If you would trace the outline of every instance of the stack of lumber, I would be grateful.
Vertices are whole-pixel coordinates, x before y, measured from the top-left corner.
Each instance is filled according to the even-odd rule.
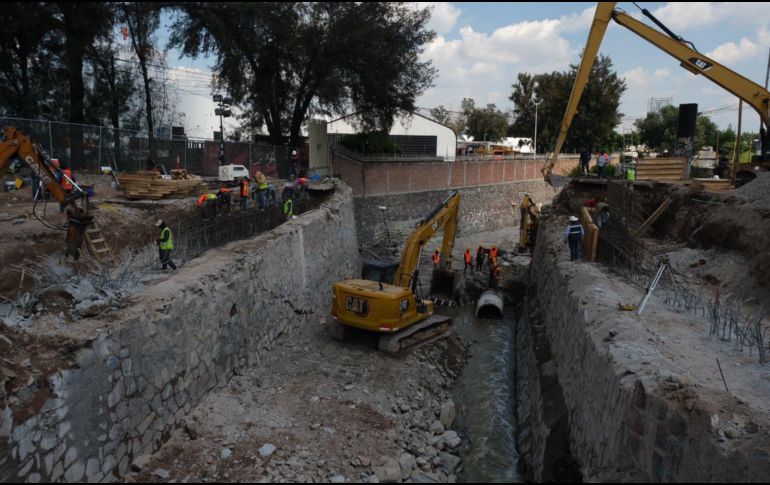
[[[731,183],[730,179],[714,179],[696,178],[692,180],[690,186],[693,187],[702,187],[704,191],[711,192],[726,192],[734,189]]]
[[[640,159],[637,164],[636,177],[637,180],[645,180],[670,183],[675,183],[682,182],[685,176],[685,160],[682,158],[656,158],[652,159]]]
[[[116,175],[126,199],[145,199],[158,200],[166,198],[184,198],[198,195],[208,190],[207,184],[198,177],[187,175],[188,179],[163,179],[157,171],[139,171],[131,173]]]

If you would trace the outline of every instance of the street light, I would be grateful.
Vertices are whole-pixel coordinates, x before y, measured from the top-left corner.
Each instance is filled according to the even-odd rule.
[[[229,97],[224,97],[221,95],[213,95],[213,101],[219,105],[215,110],[215,115],[220,117],[220,157],[219,155],[220,165],[224,165],[224,141],[223,118],[232,116],[232,112],[229,108],[232,103],[232,99]]]
[[[535,129],[533,143],[533,160],[536,159],[537,147],[537,135],[538,113],[538,106],[542,103],[542,99],[538,100],[536,91],[539,86],[538,82],[536,80],[533,85],[532,96],[534,96],[530,99],[530,103],[534,104],[535,108]]]

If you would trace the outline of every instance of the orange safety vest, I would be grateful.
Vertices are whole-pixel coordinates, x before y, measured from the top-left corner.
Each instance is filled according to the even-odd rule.
[[[434,265],[438,265],[440,261],[440,253],[438,252],[434,252],[433,257],[433,261]]]
[[[69,182],[72,178],[72,174],[71,170],[67,168],[67,169],[62,170],[63,175],[61,182],[62,187],[65,191],[68,190],[73,190],[73,185]],[[66,176],[67,178],[64,177]]]
[[[498,252],[496,247],[494,247],[490,249],[490,257],[496,260]]]
[[[470,251],[471,250],[466,250],[465,253],[465,263],[467,264],[471,264],[472,262],[472,255]]]
[[[245,180],[242,185],[241,188],[241,197],[248,197],[249,193],[249,184],[248,180]]]

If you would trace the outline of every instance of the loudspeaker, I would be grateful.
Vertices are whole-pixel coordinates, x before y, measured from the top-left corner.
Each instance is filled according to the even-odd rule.
[[[679,108],[678,125],[677,138],[693,138],[695,133],[698,108],[697,103],[691,103],[689,104],[680,104]]]

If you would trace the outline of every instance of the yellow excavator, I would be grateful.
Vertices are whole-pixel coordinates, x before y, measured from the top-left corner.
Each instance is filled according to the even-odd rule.
[[[539,217],[539,210],[537,206],[528,194],[525,194],[520,205],[520,233],[518,250],[521,254],[531,250],[534,246]],[[511,205],[515,208],[516,204],[515,202]]]
[[[697,75],[702,75],[747,103],[759,114],[763,128],[761,137],[763,141],[762,154],[766,152],[767,147],[765,142],[767,129],[770,124],[770,91],[722,65],[696,50],[693,45],[667,28],[646,9],[642,9],[642,13],[649,18],[665,32],[664,34],[616,8],[616,2],[599,2],[561,126],[555,148],[549,160],[541,170],[545,180],[552,185],[552,172],[561,150],[587,81],[609,22],[613,20],[678,60],[683,68]]]
[[[443,239],[441,251],[441,268],[434,272],[434,281],[438,272],[441,277],[453,279],[454,274],[451,269],[452,252],[457,230],[460,196],[457,192],[453,192],[419,223],[408,239],[399,260],[398,266],[385,264],[369,264],[364,266],[362,279],[351,279],[334,284],[333,290],[332,321],[330,331],[332,337],[338,340],[344,340],[348,326],[382,334],[379,340],[379,349],[392,354],[423,341],[448,333],[450,329],[451,318],[434,313],[434,301],[417,297],[419,279],[419,264],[424,247],[439,230],[443,230]]]
[[[54,175],[55,170],[63,177],[68,177],[63,173],[48,160],[43,149],[30,138],[15,127],[8,126],[4,128],[0,142],[0,178],[4,174],[15,160],[20,159],[27,165],[46,188],[60,204],[60,211],[67,213],[66,242],[66,249],[65,254],[73,260],[78,260],[80,253],[80,249],[86,229],[93,220],[93,216],[89,214],[88,200],[85,194],[73,180],[68,179],[74,188],[70,194],[66,194]],[[76,204],[80,200],[80,207]]]

